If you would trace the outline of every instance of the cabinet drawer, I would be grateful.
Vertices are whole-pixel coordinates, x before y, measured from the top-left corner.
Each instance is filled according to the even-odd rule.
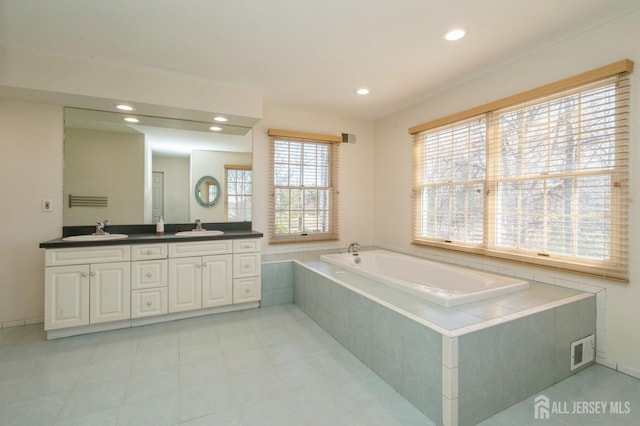
[[[234,279],[233,290],[233,303],[235,304],[261,300],[261,277],[252,277],[250,278]]]
[[[131,317],[136,318],[157,315],[168,314],[168,291],[166,287],[160,288],[133,290],[131,293]]]
[[[132,262],[131,267],[132,285],[132,289],[140,289],[158,287],[167,287],[167,276],[168,272],[167,259],[163,260],[153,260]]]
[[[136,245],[132,245],[131,250],[131,260],[135,261],[138,260],[161,259],[166,259],[168,252],[168,246],[165,242],[164,244],[152,244]]]
[[[253,276],[259,276],[261,273],[260,253],[243,253],[239,254],[234,254],[234,270],[233,274],[234,278],[241,278]]]
[[[45,266],[55,266],[81,264],[96,263],[103,263],[125,261],[130,261],[130,245],[117,245],[115,246],[85,247],[58,249],[50,249],[45,251]]]
[[[178,257],[200,256],[209,255],[226,254],[232,252],[232,240],[220,240],[216,241],[196,242],[173,243],[169,245],[169,257],[173,258]]]
[[[239,240],[233,240],[233,252],[236,253],[261,252],[261,239],[241,239]]]

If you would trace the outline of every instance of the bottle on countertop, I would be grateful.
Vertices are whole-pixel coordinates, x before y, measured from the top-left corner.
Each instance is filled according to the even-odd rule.
[[[164,224],[163,217],[160,217],[160,218],[156,225],[156,235],[160,236],[164,235]]]

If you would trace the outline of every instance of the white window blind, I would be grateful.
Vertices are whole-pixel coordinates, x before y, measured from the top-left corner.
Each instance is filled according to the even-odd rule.
[[[476,115],[461,113],[445,124],[439,119],[436,126],[422,125],[414,134],[414,243],[474,252],[486,255],[622,280],[627,280],[628,258],[628,122],[630,89],[629,84],[630,61],[625,61],[626,67],[616,67],[612,76],[602,76],[600,71],[582,75],[578,85],[575,78],[534,90],[526,94],[489,104],[485,111],[472,110]]]
[[[416,234],[424,238],[469,245],[483,244],[484,203],[484,190],[486,175],[486,125],[484,117],[478,117],[449,125],[421,135],[421,142],[415,145],[416,174],[417,184],[414,190],[418,195],[419,201]]]
[[[270,130],[270,148],[271,152],[270,177],[270,204],[269,215],[271,243],[329,240],[338,240],[338,195],[337,184],[340,138],[331,136]]]

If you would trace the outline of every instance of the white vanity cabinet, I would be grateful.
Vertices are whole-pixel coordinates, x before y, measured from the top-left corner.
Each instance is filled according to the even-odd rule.
[[[59,249],[47,250],[45,256],[45,330],[49,330],[126,319],[130,318],[130,246],[109,246],[102,247]]]
[[[217,240],[211,241],[176,243],[169,244],[169,312],[171,313],[232,304],[233,279],[232,272],[232,256],[233,240]]]
[[[168,310],[168,246],[165,242],[157,244],[132,245],[131,255],[132,259],[131,264],[131,318],[139,318],[167,314]]]
[[[56,246],[45,251],[45,328],[48,339],[134,326],[190,317],[259,307],[261,296],[261,272],[260,237],[219,240],[154,242],[145,240],[139,244],[120,244],[84,247],[69,245],[62,248]]]

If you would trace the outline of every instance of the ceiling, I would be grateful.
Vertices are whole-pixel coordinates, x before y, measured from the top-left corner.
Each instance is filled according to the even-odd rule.
[[[219,83],[261,90],[265,102],[339,114],[369,120],[376,120],[419,102],[438,92],[543,47],[640,8],[639,0],[296,0],[55,0],[0,0],[0,47],[169,70]],[[467,27],[469,34],[458,42],[445,42],[443,34],[454,27]],[[368,96],[357,96],[354,91],[365,86],[372,91]]]

